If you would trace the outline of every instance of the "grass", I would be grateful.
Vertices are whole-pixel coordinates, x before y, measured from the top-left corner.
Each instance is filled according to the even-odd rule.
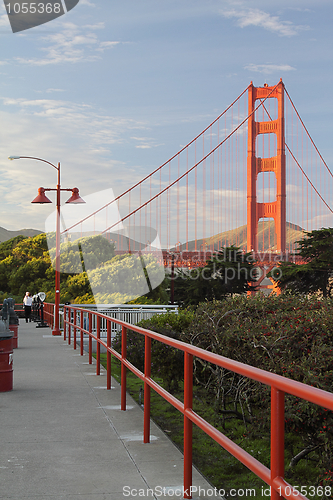
[[[267,490],[268,486],[246,467],[226,451],[198,427],[193,424],[193,463],[214,487],[228,491],[234,489],[244,492],[238,496],[233,496],[234,500],[239,500],[245,496],[252,496],[244,494],[246,490],[255,489],[257,495],[251,498],[259,498],[270,497]],[[217,418],[212,405],[207,404],[204,400],[204,395],[201,388],[194,387],[193,410],[266,466],[270,468],[270,438],[264,435],[249,436],[249,429],[243,421],[234,419],[225,420],[224,425]],[[182,452],[183,450],[183,415],[169,403],[152,390],[151,395],[151,418]],[[315,486],[318,473],[316,469],[316,461],[311,459],[311,455],[298,463],[289,482],[295,486],[308,485],[304,491],[310,493],[310,486]],[[139,405],[143,402],[143,382],[128,370],[127,375],[127,391]],[[286,468],[299,444],[296,436],[287,434],[285,438],[286,444]],[[120,362],[112,356],[112,375],[120,384]],[[310,495],[309,498],[316,500],[324,500],[332,497],[323,495]],[[101,354],[101,363],[106,369],[106,354]],[[183,400],[182,386],[179,392],[174,394],[179,400]],[[161,379],[155,378],[156,382],[163,386]]]

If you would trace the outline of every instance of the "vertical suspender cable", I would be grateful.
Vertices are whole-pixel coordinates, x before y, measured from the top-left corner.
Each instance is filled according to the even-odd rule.
[[[205,250],[205,246],[206,240],[205,242],[206,232],[206,228],[205,224],[206,220],[206,160],[204,160],[203,165],[203,177],[202,194],[203,212],[202,210],[203,216],[202,222],[203,244],[203,250]],[[205,155],[205,136],[203,133],[203,158]]]
[[[195,197],[194,195],[195,203],[195,251],[197,251],[197,168],[195,168]],[[197,158],[196,145],[196,140],[195,143],[195,164],[197,163],[196,156]]]

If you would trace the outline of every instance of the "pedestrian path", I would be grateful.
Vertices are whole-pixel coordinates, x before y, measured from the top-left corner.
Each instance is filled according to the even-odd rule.
[[[112,390],[106,391],[106,371],[101,369],[101,376],[95,376],[96,366],[88,364],[88,355],[80,356],[79,352],[66,344],[61,337],[52,336],[50,328],[37,328],[34,323],[20,322],[18,348],[14,350],[14,390],[0,394],[0,500],[120,500],[128,498],[143,498],[168,499],[183,498],[183,458],[181,453],[155,424],[151,425],[151,443],[143,444],[143,410],[127,395],[127,412],[120,411],[120,386],[112,379]],[[213,487],[193,468],[193,484],[197,489],[192,498],[221,498],[212,493]]]

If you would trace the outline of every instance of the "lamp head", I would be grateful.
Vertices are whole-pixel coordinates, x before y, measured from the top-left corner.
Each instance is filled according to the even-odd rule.
[[[22,157],[18,156],[9,156],[8,159],[11,160],[19,159]]]
[[[37,203],[41,204],[48,203],[52,203],[52,201],[48,199],[46,195],[45,194],[45,190],[43,187],[39,187],[41,188],[38,188],[38,196],[30,203]]]
[[[79,195],[79,189],[77,188],[73,188],[72,190],[72,194],[70,198],[65,202],[67,203],[85,203],[85,202]]]

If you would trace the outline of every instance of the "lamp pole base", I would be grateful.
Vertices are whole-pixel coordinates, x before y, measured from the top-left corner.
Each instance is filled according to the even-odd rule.
[[[59,328],[54,328],[52,331],[52,335],[56,336],[60,336],[62,332],[61,331]]]

